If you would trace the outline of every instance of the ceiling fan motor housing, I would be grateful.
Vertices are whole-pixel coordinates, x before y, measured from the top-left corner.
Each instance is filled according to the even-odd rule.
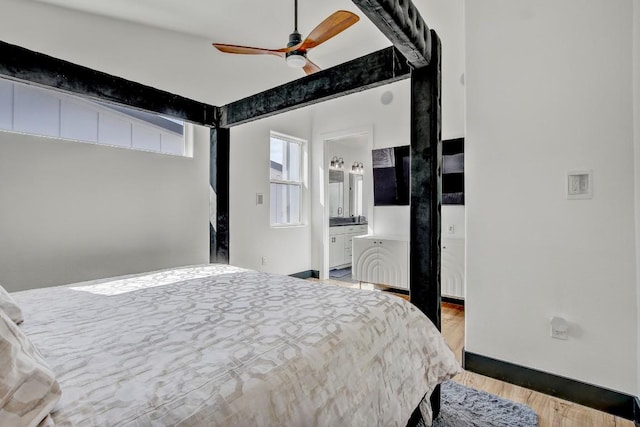
[[[289,35],[289,42],[286,47],[290,47],[301,43],[302,41],[302,37],[300,33],[296,31],[295,31]]]
[[[296,68],[300,68],[304,66],[307,62],[306,57],[306,50],[300,49],[299,50],[295,50],[285,53],[286,61],[289,66]],[[300,33],[295,31],[289,35],[289,41],[287,47],[295,46],[302,43],[302,37]]]

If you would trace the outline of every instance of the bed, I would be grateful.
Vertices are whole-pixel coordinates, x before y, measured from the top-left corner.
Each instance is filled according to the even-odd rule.
[[[56,426],[174,426],[405,426],[414,409],[437,384],[457,373],[460,368],[439,332],[419,310],[403,299],[381,292],[365,291],[259,272],[221,264],[209,264],[20,292],[10,294],[23,312],[24,322],[19,326],[53,371],[63,393],[50,415]],[[421,411],[428,417],[425,399]]]

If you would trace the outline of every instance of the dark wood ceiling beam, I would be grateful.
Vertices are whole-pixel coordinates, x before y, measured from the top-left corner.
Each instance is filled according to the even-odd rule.
[[[111,75],[4,42],[0,41],[0,76],[25,83],[37,85],[90,99],[157,113],[200,125],[213,126],[216,107],[176,95],[148,86]]]
[[[364,13],[407,59],[413,67],[418,68],[428,65],[431,59],[431,50],[432,46],[430,30],[411,0],[351,0]]]
[[[231,103],[220,108],[220,127],[229,127],[268,117],[277,114],[379,86],[403,79],[409,78],[411,69],[400,52],[392,46],[362,57],[318,72],[288,83]]]

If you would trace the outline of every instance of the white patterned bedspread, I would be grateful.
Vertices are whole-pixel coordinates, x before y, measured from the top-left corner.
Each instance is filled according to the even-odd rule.
[[[55,371],[62,388],[63,398],[53,416],[57,425],[105,426],[405,426],[412,411],[435,384],[458,372],[459,366],[436,328],[418,309],[402,299],[379,292],[359,290],[214,264],[81,283],[73,285],[12,293],[25,315],[23,329]]]

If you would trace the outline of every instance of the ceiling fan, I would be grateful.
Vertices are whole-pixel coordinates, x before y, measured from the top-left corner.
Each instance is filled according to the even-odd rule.
[[[303,41],[301,35],[297,30],[298,12],[298,1],[294,0],[294,30],[289,36],[289,40],[287,47],[279,49],[270,49],[224,44],[213,43],[213,46],[220,51],[225,53],[244,54],[266,54],[278,56],[285,59],[288,65],[295,68],[302,68],[307,74],[311,74],[320,70],[319,67],[307,58],[307,52],[311,49],[330,39],[356,23],[360,19],[357,15],[348,11],[340,10],[333,13],[312,30],[308,37]]]

